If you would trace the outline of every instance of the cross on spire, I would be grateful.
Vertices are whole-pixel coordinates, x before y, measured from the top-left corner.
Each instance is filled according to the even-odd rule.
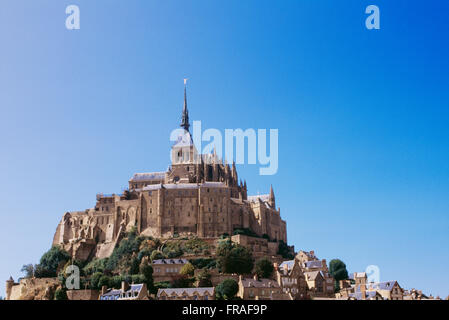
[[[189,128],[190,126],[189,122],[189,118],[187,106],[187,101],[186,88],[187,78],[185,78],[184,81],[184,102],[182,116],[182,121],[180,126],[189,132]]]

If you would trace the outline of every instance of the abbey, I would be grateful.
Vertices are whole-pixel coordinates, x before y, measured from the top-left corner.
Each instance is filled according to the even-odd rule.
[[[247,182],[239,181],[235,164],[230,165],[218,158],[216,154],[198,154],[191,137],[187,104],[186,90],[184,87],[184,102],[181,125],[183,132],[171,148],[172,162],[167,171],[134,174],[129,181],[129,189],[122,194],[97,195],[95,207],[82,211],[67,212],[63,216],[56,230],[52,245],[61,245],[77,259],[84,260],[94,257],[104,257],[109,256],[122,235],[135,226],[139,234],[161,238],[197,236],[203,238],[217,238],[224,234],[232,235],[235,229],[244,228],[250,229],[259,236],[264,236],[274,240],[287,242],[286,223],[280,216],[280,210],[276,208],[275,197],[272,186],[268,195],[247,196]]]

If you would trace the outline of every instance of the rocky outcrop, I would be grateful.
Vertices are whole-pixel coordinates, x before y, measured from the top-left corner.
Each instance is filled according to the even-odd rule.
[[[56,278],[25,278],[20,280],[20,282],[12,285],[10,294],[8,298],[11,300],[54,300],[54,294],[57,288],[61,287],[60,281]]]

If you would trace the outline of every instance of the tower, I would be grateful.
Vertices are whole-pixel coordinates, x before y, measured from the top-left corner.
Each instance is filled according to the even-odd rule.
[[[172,169],[169,174],[167,181],[170,183],[187,183],[196,181],[198,154],[194,145],[193,140],[189,131],[190,125],[187,105],[186,82],[187,79],[184,79],[184,101],[182,113],[182,120],[180,126],[183,130],[179,134],[175,143],[173,144],[171,152],[172,156]]]
[[[180,126],[186,130],[188,133],[190,128],[188,111],[187,104],[186,85],[187,79],[184,79],[184,103],[183,108],[181,125]]]
[[[12,292],[12,288],[14,284],[14,279],[13,281],[12,275],[6,282],[6,300],[10,300],[11,292]]]

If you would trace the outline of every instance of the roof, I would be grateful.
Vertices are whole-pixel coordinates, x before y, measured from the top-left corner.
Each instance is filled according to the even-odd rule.
[[[146,181],[163,180],[165,177],[165,172],[149,172],[147,173],[135,173],[131,179],[129,180],[132,181]]]
[[[158,289],[157,296],[158,297],[163,293],[164,293],[168,296],[172,296],[174,294],[178,296],[180,296],[186,294],[189,296],[193,296],[196,293],[200,295],[204,295],[207,294],[213,296],[214,294],[214,287],[204,287],[200,288],[164,288]]]
[[[184,130],[184,132],[178,135],[177,139],[173,145],[173,147],[186,147],[194,145],[192,138],[190,134],[187,130]]]
[[[131,284],[128,290],[123,293],[122,292],[121,290],[117,289],[109,289],[109,291],[102,295],[100,295],[100,300],[117,300],[124,299],[128,298],[127,295],[131,295],[133,292],[137,296],[143,288],[143,284]]]
[[[259,200],[263,201],[261,202],[265,202],[269,201],[270,195],[268,194],[265,194],[261,195],[257,195],[249,196],[247,197],[248,201],[253,202],[257,202]]]
[[[365,294],[365,299],[369,299],[374,298],[378,295],[377,291],[366,291]],[[358,300],[362,300],[362,292],[357,292],[353,293],[350,293],[349,296],[350,297],[354,298]]]
[[[318,260],[314,260],[312,261],[308,261],[304,262],[304,266],[307,268],[319,268],[323,267],[322,262],[323,261]]]
[[[310,271],[308,272],[304,272],[304,274],[306,278],[306,280],[313,281],[317,278],[319,274],[324,278],[324,274],[320,271]]]
[[[295,260],[288,260],[290,261],[286,261],[282,262],[279,266],[279,269],[284,269],[286,265],[288,270],[292,269],[295,263]]]
[[[153,264],[184,264],[188,263],[188,260],[186,259],[158,259],[153,261]]]
[[[367,288],[374,290],[386,290],[391,291],[397,282],[395,281],[384,281],[386,282],[370,283],[367,284]]]
[[[278,283],[276,281],[269,279],[260,279],[256,280],[252,278],[245,278],[247,279],[242,279],[242,281],[243,287],[248,288],[248,287],[265,288],[263,287],[270,288],[278,288],[280,287]]]
[[[169,189],[188,189],[209,188],[225,188],[226,186],[224,183],[220,182],[205,182],[201,184],[194,183],[190,183],[168,184],[154,184],[146,186],[140,189],[137,189],[137,191],[146,191],[157,190],[162,188]]]

